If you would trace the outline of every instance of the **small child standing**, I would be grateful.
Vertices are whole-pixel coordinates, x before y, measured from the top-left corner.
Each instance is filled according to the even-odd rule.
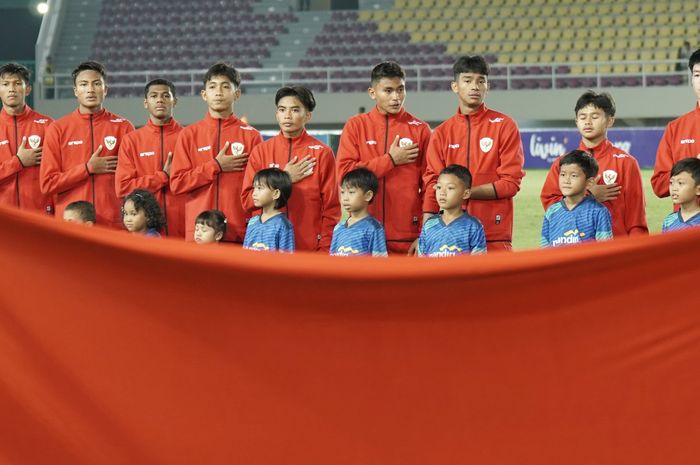
[[[92,227],[96,221],[96,213],[93,204],[87,201],[76,201],[67,205],[63,213],[63,221],[84,224]]]
[[[560,169],[558,178],[559,188],[563,196],[562,200],[550,206],[545,213],[540,243],[541,247],[553,247],[589,241],[607,240],[612,238],[612,224],[611,216],[607,208],[600,203],[591,195],[587,196],[587,191],[595,184],[598,171],[597,161],[589,154],[580,150],[573,150],[561,158],[559,164]]]
[[[144,235],[148,237],[160,237],[160,231],[166,224],[165,219],[159,204],[154,195],[148,190],[138,189],[133,191],[126,197],[122,208],[123,222],[126,229],[131,233]]]
[[[225,234],[227,225],[226,219],[223,213],[218,210],[208,210],[199,214],[195,220],[194,241],[199,244],[219,243],[223,238]]]
[[[662,232],[666,232],[700,226],[700,206],[698,202],[700,199],[700,159],[696,158],[688,158],[678,161],[672,168],[670,180],[670,192],[674,205],[679,206],[679,210],[668,215],[664,220],[662,226]]]
[[[341,205],[350,215],[346,221],[338,223],[333,230],[332,240],[329,254],[339,256],[357,256],[361,255],[382,256],[387,256],[386,240],[383,226],[368,211],[369,204],[371,204],[378,189],[378,179],[373,172],[365,168],[358,168],[346,173],[341,182]]]
[[[424,224],[418,240],[417,254],[421,256],[434,257],[441,257],[468,254],[486,253],[486,242],[484,228],[478,219],[462,210],[463,202],[470,198],[471,193],[472,177],[470,171],[462,165],[452,164],[442,170],[435,185],[435,196],[441,212],[429,218]]]
[[[255,175],[253,181],[253,191],[252,195],[254,206],[262,210],[261,214],[250,219],[247,226],[243,247],[251,250],[293,252],[295,248],[293,226],[281,209],[285,208],[292,192],[292,183],[290,175],[278,168],[268,168],[258,171]]]

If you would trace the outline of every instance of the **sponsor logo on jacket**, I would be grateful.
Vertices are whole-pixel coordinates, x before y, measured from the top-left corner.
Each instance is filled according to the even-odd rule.
[[[110,122],[115,123],[122,123],[126,121],[125,119],[121,118],[117,118],[115,119],[111,119]]]
[[[211,146],[209,145],[207,146],[205,146],[197,148],[197,151],[200,152],[206,152],[211,150]]]
[[[695,143],[695,139],[689,138],[685,139],[680,140],[680,144],[682,145],[693,144]]]
[[[448,148],[451,149],[458,149],[460,146],[460,144],[448,144]]]
[[[240,126],[240,129],[249,131],[254,130],[255,130],[255,128],[251,126]]]
[[[9,140],[3,140],[1,141],[0,142],[0,146],[9,144]]]
[[[141,157],[145,157],[154,156],[155,154],[155,152],[153,151],[149,151],[147,152],[143,152],[139,153],[140,158]]]
[[[377,141],[373,140],[367,140],[366,143],[368,145],[377,145]]]
[[[489,118],[489,122],[493,124],[495,124],[503,122],[505,118],[501,117],[496,117],[498,118],[490,119]]]
[[[47,119],[38,119],[33,121],[33,122],[39,124],[45,124],[49,122],[49,120]]]
[[[73,146],[82,145],[83,143],[83,141],[81,140],[71,140],[73,141],[69,141],[67,145],[69,146]]]
[[[412,125],[419,126],[423,124],[423,122],[417,120],[414,120],[410,121],[406,124]]]
[[[308,146],[308,148],[314,150],[318,150],[322,148],[324,146],[320,145],[312,145]]]

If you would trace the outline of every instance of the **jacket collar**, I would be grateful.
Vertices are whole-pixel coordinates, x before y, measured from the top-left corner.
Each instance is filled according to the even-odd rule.
[[[29,105],[25,104],[24,108],[20,114],[14,115],[10,115],[4,108],[0,109],[0,121],[8,122],[14,120],[16,116],[17,122],[22,122],[32,117],[33,111]]]
[[[371,120],[377,123],[383,123],[387,120],[387,116],[390,121],[394,121],[402,119],[406,113],[405,109],[402,107],[398,114],[382,114],[379,110],[375,104],[375,107],[371,110],[368,113]]]
[[[213,126],[217,126],[220,121],[223,127],[229,127],[242,124],[242,122],[238,119],[236,115],[232,113],[232,114],[227,117],[222,119],[220,118],[214,118],[208,111],[205,115],[204,120],[208,125]]]
[[[160,133],[162,127],[165,133],[171,133],[176,131],[180,127],[179,123],[174,119],[176,118],[171,118],[165,125],[161,126],[157,125],[152,122],[149,117],[145,126],[147,127],[149,131],[158,134]]]
[[[476,121],[480,121],[485,118],[488,110],[483,102],[476,111],[469,114],[468,116],[471,120]],[[456,115],[460,118],[466,116],[461,112],[461,108],[458,106]]]
[[[588,147],[581,141],[578,149],[593,154],[594,158],[598,158],[603,155],[609,152],[613,144],[608,140],[610,139],[604,138],[599,144],[592,148]]]

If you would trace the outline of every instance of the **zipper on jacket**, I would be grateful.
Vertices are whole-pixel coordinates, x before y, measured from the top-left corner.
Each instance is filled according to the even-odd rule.
[[[467,160],[466,165],[467,169],[470,169],[470,159],[471,137],[471,124],[470,117],[469,115],[465,115],[466,121],[468,126],[467,139]]]
[[[223,120],[219,119],[218,120],[217,138],[216,145],[216,153],[215,158],[217,156],[220,150],[221,125],[222,121]],[[216,184],[216,197],[215,208],[220,211],[219,204],[219,194],[220,178],[221,172],[217,173]]]
[[[21,170],[16,173],[16,184],[15,182],[17,201],[17,207],[20,207],[20,186],[19,188],[20,180],[20,174]],[[14,123],[15,143],[15,147],[18,152],[18,148],[19,150],[18,131],[17,116],[13,114]],[[22,162],[22,169],[25,168]]]
[[[90,117],[90,124],[89,122],[90,130],[90,159],[95,150],[94,147],[94,138],[93,119],[93,115],[91,112]],[[95,177],[93,173],[91,173],[92,191],[92,203],[96,210],[97,210],[95,191]]]
[[[164,126],[160,125],[160,146],[161,166],[163,170],[165,161],[164,146]],[[167,184],[163,189],[163,215],[166,219],[165,232],[166,236],[168,235],[167,208],[167,200],[166,202],[167,196],[166,192],[167,190]]]
[[[288,164],[291,160],[293,144],[292,138],[289,138],[288,160]],[[286,211],[287,215],[287,219],[288,218],[290,222],[292,221],[290,215],[289,206],[287,205]]]
[[[385,209],[386,187],[386,175],[382,179],[382,217],[381,221],[382,225],[385,225]],[[389,153],[388,143],[389,133],[389,117],[388,112],[385,116],[385,132],[384,149],[384,153]]]

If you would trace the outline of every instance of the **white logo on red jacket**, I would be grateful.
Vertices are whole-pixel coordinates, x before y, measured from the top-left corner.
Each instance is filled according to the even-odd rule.
[[[32,149],[35,149],[39,147],[41,143],[41,137],[37,135],[29,135],[28,140],[29,144]]]
[[[83,141],[81,140],[71,140],[73,141],[69,141],[67,145],[70,146],[82,145],[83,143]]]
[[[399,141],[399,146],[403,148],[413,145],[413,141],[409,138],[401,138]]]
[[[373,140],[367,140],[366,143],[368,145],[377,145],[377,141]]]
[[[255,130],[255,128],[250,126],[241,126],[240,129],[245,130],[249,130],[247,131],[254,130]]]
[[[308,148],[314,150],[318,150],[322,148],[324,146],[320,145],[312,145],[308,146]]]
[[[603,180],[606,185],[614,184],[617,180],[618,174],[616,171],[612,170],[605,170],[603,173]]]
[[[125,119],[121,118],[116,118],[118,119],[114,119],[110,120],[110,122],[117,123],[122,123],[126,121]]]
[[[480,146],[481,150],[485,153],[489,152],[493,146],[493,139],[488,137],[485,137],[480,139]]]
[[[231,144],[231,151],[234,156],[239,156],[243,154],[244,153],[245,145],[239,142],[234,142],[232,143]]]
[[[458,149],[460,146],[460,144],[448,144],[448,148],[453,149]]]
[[[270,163],[269,166],[269,168],[278,168],[279,170],[280,166],[281,165],[274,163]]]
[[[199,152],[205,152],[211,150],[211,146],[204,146],[202,147],[197,148],[198,153]]]
[[[105,145],[108,150],[113,150],[115,147],[117,143],[117,138],[113,136],[105,136],[104,141]]]
[[[417,120],[413,120],[408,122],[409,125],[413,125],[418,126],[423,124],[423,122]]]
[[[689,138],[685,139],[682,139],[680,142],[681,145],[692,144],[696,143],[695,142],[695,139]]]
[[[34,123],[40,124],[44,124],[48,123],[49,120],[47,119],[37,119],[39,120],[34,120]]]
[[[489,122],[492,123],[500,123],[506,119],[502,117],[498,117],[494,119],[489,119]]]
[[[617,154],[613,154],[613,157],[616,158],[627,158],[630,156],[624,153],[619,153]]]
[[[0,146],[9,144],[9,140],[3,140],[1,141],[0,142]]]
[[[147,152],[143,152],[139,153],[140,158],[141,157],[145,157],[154,156],[155,154],[155,152],[153,151],[149,151]]]

